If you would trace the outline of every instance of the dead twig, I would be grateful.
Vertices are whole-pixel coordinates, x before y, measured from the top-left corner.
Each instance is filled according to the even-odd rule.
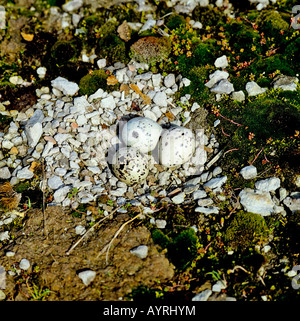
[[[108,215],[100,220],[91,227],[77,242],[66,252],[66,255],[70,255],[70,254],[84,238],[96,227],[102,222],[107,219],[111,217],[117,210],[123,206],[124,205],[121,205],[113,211]]]
[[[45,206],[45,192],[46,182],[45,167],[45,163],[43,158],[42,161],[42,177],[43,181],[42,186],[42,206],[43,216],[44,228],[44,232],[46,236],[46,238],[48,238],[48,234],[46,221]]]
[[[123,224],[122,225],[115,234],[109,243],[109,244],[106,245],[98,255],[97,258],[101,255],[106,251],[106,263],[108,266],[108,260],[109,252],[114,240],[116,239],[125,226],[132,222],[133,221],[138,217],[141,216],[142,213],[140,213],[133,218],[129,220]]]

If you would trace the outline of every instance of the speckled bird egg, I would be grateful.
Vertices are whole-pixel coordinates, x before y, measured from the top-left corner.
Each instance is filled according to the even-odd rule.
[[[124,143],[128,146],[134,147],[143,153],[147,153],[153,150],[156,146],[158,142],[160,135],[162,131],[162,127],[154,121],[148,118],[141,117],[137,117],[128,121],[123,127],[121,136]]]
[[[147,176],[149,171],[148,168],[148,161],[147,156],[139,152],[136,148],[130,147],[123,147],[118,150],[114,155],[112,159],[112,168],[113,172],[118,179],[124,182],[129,185],[142,182]]]
[[[159,159],[161,164],[167,167],[171,167],[180,165],[188,161],[192,157],[195,150],[195,137],[192,131],[186,128],[177,126],[176,127],[172,127],[164,132],[161,137],[159,144]]]

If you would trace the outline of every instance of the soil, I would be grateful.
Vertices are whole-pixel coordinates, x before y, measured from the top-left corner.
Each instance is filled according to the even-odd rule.
[[[104,221],[102,226],[91,233],[79,243],[69,255],[65,254],[80,237],[74,233],[75,227],[85,221],[83,217],[79,218],[74,217],[59,207],[49,207],[45,212],[45,217],[47,236],[45,234],[43,211],[38,209],[33,209],[27,212],[22,228],[14,233],[14,242],[5,246],[0,249],[0,256],[3,258],[1,264],[7,271],[15,269],[19,277],[7,275],[6,284],[7,299],[20,301],[32,299],[30,291],[33,284],[38,285],[40,289],[50,289],[50,293],[46,300],[112,300],[123,300],[135,288],[142,286],[151,286],[157,283],[172,279],[174,273],[173,267],[163,253],[158,251],[157,246],[153,242],[149,232],[145,226],[140,226],[139,221],[128,224],[114,241],[108,255],[108,264],[106,264],[106,251],[100,255],[101,250],[107,245],[123,223],[131,218],[127,215],[119,214],[112,220]],[[79,271],[90,269],[96,272],[96,278],[87,288],[78,276]],[[146,259],[141,259],[130,253],[131,249],[142,244],[148,246],[148,255]],[[32,265],[26,272],[19,270],[18,265],[22,258],[28,259]],[[4,256],[6,251],[12,251],[16,253],[13,257]],[[25,278],[26,282],[22,282]]]

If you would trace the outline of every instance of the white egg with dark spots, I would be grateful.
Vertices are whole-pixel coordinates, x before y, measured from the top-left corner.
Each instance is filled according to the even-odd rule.
[[[115,176],[120,180],[130,185],[141,182],[146,179],[149,172],[148,167],[148,158],[143,154],[139,152],[136,148],[130,147],[123,147],[117,151],[114,155],[112,159],[112,169]]]
[[[121,134],[122,139],[127,146],[134,147],[143,153],[147,153],[153,150],[156,146],[158,142],[160,135],[162,131],[162,127],[154,121],[148,118],[141,117],[137,117],[128,121],[124,126],[122,130],[122,136]]]
[[[189,160],[193,156],[195,149],[195,137],[192,131],[186,128],[177,126],[179,127],[172,127],[164,132],[161,137],[159,144],[159,159],[162,166],[171,167],[181,165]]]

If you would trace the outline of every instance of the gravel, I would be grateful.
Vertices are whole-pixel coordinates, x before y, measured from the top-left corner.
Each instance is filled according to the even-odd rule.
[[[141,246],[138,246],[130,250],[130,254],[131,253],[141,259],[143,259],[147,257],[148,253],[148,246],[144,245],[139,245]]]
[[[28,260],[24,258],[20,261],[19,266],[19,268],[24,270],[28,270],[30,268],[30,264],[29,260]]]
[[[82,271],[78,273],[78,277],[81,279],[85,286],[87,286],[94,280],[96,276],[96,272],[91,270],[84,270],[86,271]]]

